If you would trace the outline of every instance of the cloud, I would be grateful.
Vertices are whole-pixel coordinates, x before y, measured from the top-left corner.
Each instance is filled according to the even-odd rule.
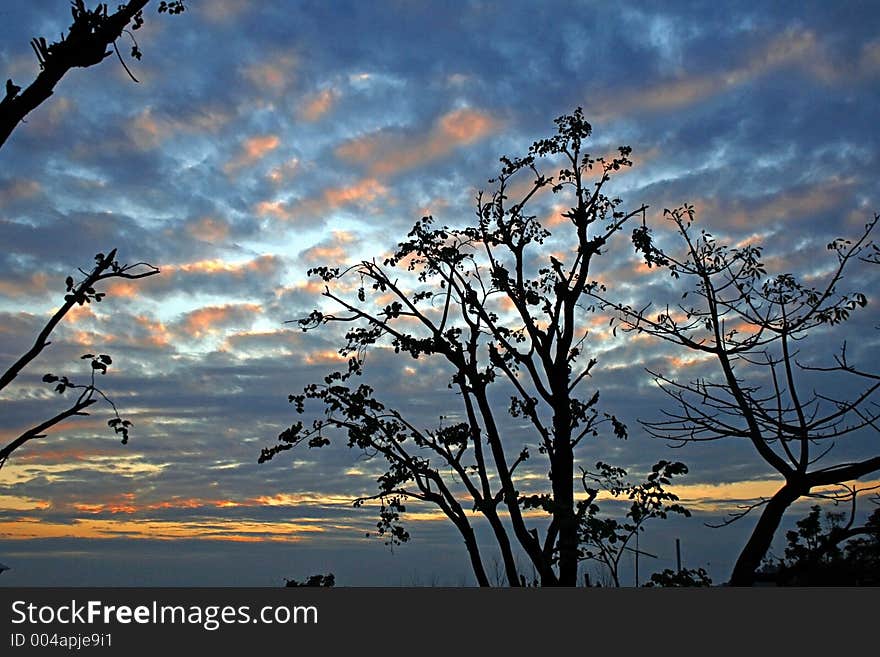
[[[694,105],[706,99],[742,85],[787,65],[808,66],[820,57],[820,45],[813,31],[801,29],[791,29],[774,38],[762,48],[756,51],[743,64],[704,74],[687,74],[655,84],[622,91],[609,91],[600,99],[586,103],[590,114],[597,120],[605,120],[632,113],[664,112]]]
[[[335,154],[341,160],[363,166],[374,176],[387,176],[420,166],[450,154],[457,148],[471,144],[487,137],[499,129],[500,122],[487,113],[479,110],[464,108],[439,116],[426,135],[404,135],[385,132],[370,134],[347,141],[336,148]]]
[[[709,225],[731,229],[750,230],[771,225],[775,223],[804,222],[818,215],[840,209],[851,198],[856,181],[852,179],[842,179],[835,176],[821,181],[793,186],[783,191],[753,199],[703,199],[696,201],[694,205],[701,222]]]
[[[312,122],[317,121],[328,113],[332,109],[338,98],[338,92],[330,87],[305,98],[299,108],[297,114],[298,118],[305,121]]]
[[[263,310],[260,305],[251,303],[227,304],[219,306],[207,306],[186,313],[175,325],[175,329],[190,338],[200,338],[223,329],[246,326],[250,325]]]
[[[359,240],[350,232],[335,230],[330,238],[324,240],[300,253],[299,258],[304,261],[310,264],[325,264],[332,263],[335,265],[344,264],[349,258],[347,247]]]
[[[153,150],[175,136],[181,135],[185,136],[204,133],[215,134],[224,128],[233,119],[233,114],[227,110],[211,105],[202,107],[190,108],[181,114],[169,114],[155,109],[151,106],[146,107],[133,118],[125,127],[127,136],[140,150]]]
[[[174,335],[163,322],[143,315],[134,316],[135,328],[135,333],[133,337],[132,344],[153,348],[164,349],[171,347],[174,342]]]
[[[210,217],[202,217],[196,221],[187,225],[187,230],[191,236],[198,240],[213,243],[221,243],[228,237],[230,229],[229,223],[221,219]]]
[[[342,206],[355,205],[361,207],[365,207],[381,199],[387,199],[390,190],[375,178],[364,178],[350,185],[324,189],[318,196],[289,202],[279,200],[263,201],[257,203],[254,210],[258,216],[269,217],[288,221],[306,219],[317,217],[324,218],[329,212]]]
[[[39,195],[42,191],[42,187],[38,181],[18,178],[13,178],[0,181],[0,209],[17,201],[32,199]]]
[[[269,153],[277,149],[281,142],[279,135],[270,134],[266,135],[260,135],[248,138],[241,144],[240,153],[227,163],[224,167],[224,171],[228,174],[230,174],[241,168],[253,166]]]
[[[275,185],[279,185],[290,179],[300,168],[300,162],[298,158],[294,157],[279,165],[270,170],[266,177]]]
[[[296,80],[296,71],[299,66],[299,58],[291,52],[276,52],[275,54],[260,61],[252,63],[244,68],[242,72],[243,76],[247,80],[263,93],[280,94],[287,90]]]
[[[876,39],[864,45],[862,49],[859,63],[861,72],[866,75],[875,75],[880,73],[880,39]]]
[[[333,569],[341,583],[397,583],[405,563],[434,570],[440,553],[468,572],[467,557],[448,522],[415,522],[414,543],[393,555],[362,535],[375,527],[374,511],[349,509],[349,499],[374,489],[381,465],[338,443],[320,451],[298,450],[258,467],[258,451],[297,418],[286,397],[342,366],[340,333],[326,326],[308,334],[284,323],[325,305],[323,282],[303,277],[306,266],[377,256],[406,234],[410,218],[436,211],[441,224],[473,221],[472,190],[496,171],[497,154],[518,152],[553,130],[552,119],[584,101],[584,83],[597,105],[638,119],[603,130],[596,151],[624,142],[653,158],[608,189],[657,210],[696,198],[700,224],[732,244],[757,237],[787,256],[793,270],[816,269],[815,255],[801,244],[823,245],[858,210],[863,224],[879,194],[876,124],[880,43],[871,28],[878,11],[848,12],[820,3],[794,9],[768,5],[724,14],[672,3],[633,26],[629,9],[568,4],[566,26],[525,6],[478,3],[450,15],[416,2],[378,9],[363,2],[343,12],[325,3],[306,6],[221,0],[204,4],[204,21],[182,38],[176,20],[149,35],[141,85],[121,81],[118,63],[110,75],[74,72],[1,150],[8,165],[0,183],[0,353],[10,363],[26,349],[63,293],[64,277],[114,245],[126,259],[153,261],[163,272],[147,280],[107,282],[108,299],[68,318],[53,335],[51,348],[3,394],[6,427],[19,427],[63,401],[39,380],[45,371],[88,375],[81,342],[105,345],[115,364],[101,382],[135,429],[125,448],[108,429],[109,407],[63,426],[4,466],[0,483],[0,531],[19,538],[0,545],[18,585],[44,583],[192,584],[205,553],[224,579],[232,566],[243,584]],[[601,358],[585,389],[598,386],[602,408],[626,418],[632,432],[628,442],[599,439],[583,445],[583,464],[604,460],[640,472],[671,452],[640,434],[636,418],[659,419],[668,402],[641,367],[682,367],[681,376],[697,376],[705,370],[645,336],[613,337],[603,317],[591,316],[587,349]],[[436,426],[438,416],[462,417],[461,400],[445,387],[451,374],[434,358],[409,359],[378,347],[370,352],[363,380],[419,426]],[[713,513],[729,509],[741,498],[772,493],[771,475],[743,444],[721,441],[674,452],[692,468],[682,495]],[[626,230],[590,272],[633,300],[680,300],[667,277],[636,269]],[[22,75],[12,50],[0,59],[21,84],[37,69],[26,40],[59,18],[48,3],[9,3],[0,32],[27,52]],[[567,248],[563,199],[547,190],[532,211],[555,230],[533,264]],[[867,364],[877,316],[873,301],[840,334]],[[695,522],[681,533],[685,545],[730,545]],[[535,436],[499,412],[512,451]],[[546,462],[535,457],[521,466],[530,488],[546,477]],[[869,437],[834,450],[847,460],[871,448]],[[876,274],[860,272],[844,284],[874,289]],[[298,550],[312,536],[318,561],[303,561]],[[145,546],[153,536],[164,539],[159,552]]]
[[[182,294],[191,296],[208,295],[229,295],[231,289],[246,297],[261,296],[271,290],[286,267],[284,260],[279,255],[265,254],[245,261],[232,262],[219,258],[215,258],[172,264],[159,264],[160,274],[138,281],[112,280],[106,284],[107,300],[117,297],[129,299],[138,298],[157,300],[169,295]]]
[[[240,14],[252,8],[247,0],[212,0],[204,6],[198,6],[199,15],[202,16],[212,23],[223,23],[228,22],[240,16]]]
[[[323,196],[324,202],[331,207],[337,207],[344,205],[355,203],[366,203],[374,201],[379,197],[387,195],[388,190],[383,184],[371,178],[361,180],[350,186],[335,188],[331,188],[324,191]]]
[[[44,272],[39,271],[31,273],[29,276],[15,278],[9,277],[0,280],[0,294],[4,295],[11,298],[31,298],[45,294],[51,289],[51,284],[55,282]]]

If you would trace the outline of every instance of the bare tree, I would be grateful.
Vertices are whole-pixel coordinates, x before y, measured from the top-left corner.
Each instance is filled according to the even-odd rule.
[[[786,510],[799,498],[820,494],[822,487],[840,485],[880,470],[880,454],[857,460],[831,461],[831,452],[837,442],[860,431],[877,432],[880,415],[873,401],[880,386],[880,375],[861,369],[849,360],[845,342],[831,364],[821,363],[814,354],[830,358],[829,344],[834,330],[868,302],[861,292],[842,292],[845,271],[870,248],[869,237],[880,217],[876,214],[856,241],[836,240],[827,246],[837,259],[823,283],[809,287],[790,274],[769,276],[761,260],[762,248],[754,244],[736,248],[719,244],[709,232],[694,229],[692,205],[663,211],[681,241],[683,256],[658,248],[650,229],[644,224],[633,232],[633,242],[649,266],[664,267],[685,290],[678,304],[637,309],[603,298],[605,307],[614,311],[624,329],[653,335],[713,364],[716,376],[687,381],[650,371],[657,382],[673,401],[676,409],[665,412],[663,420],[641,422],[651,435],[681,444],[722,439],[748,440],[759,457],[784,478],[779,490],[769,499],[761,499],[733,516],[729,522],[761,507],[759,519],[738,558],[730,578],[730,585],[751,585]]]
[[[577,448],[606,429],[625,439],[626,427],[616,416],[598,411],[599,392],[583,390],[598,360],[585,357],[590,311],[582,305],[591,286],[591,268],[610,238],[644,209],[621,210],[621,200],[604,195],[604,188],[614,172],[630,165],[630,147],[621,147],[613,158],[593,157],[585,149],[591,130],[580,109],[556,120],[557,134],[534,143],[524,158],[503,158],[493,193],[476,196],[476,223],[462,228],[437,227],[431,217],[424,217],[385,262],[365,261],[346,268],[318,267],[310,272],[327,283],[324,295],[339,311],[316,311],[299,322],[304,332],[329,323],[348,326],[340,352],[349,364],[289,399],[301,414],[312,399],[325,411],[308,425],[298,422],[280,434],[278,442],[261,452],[260,463],[301,444],[316,448],[329,444],[332,435],[345,435],[349,446],[386,461],[387,470],[378,480],[378,492],[355,501],[357,506],[371,499],[380,501],[378,532],[394,545],[410,538],[400,519],[408,499],[437,506],[457,529],[464,541],[478,584],[490,585],[469,508],[486,521],[511,587],[527,581],[516,561],[520,549],[542,585],[577,586],[579,561],[592,558],[609,567],[616,578],[616,564],[646,520],[672,512],[687,513],[663,486],[687,469],[680,463],[659,462],[642,484],[628,483],[623,470],[600,463],[586,467],[577,460]],[[451,370],[449,386],[457,395],[458,410],[433,427],[381,402],[371,386],[353,383],[363,370],[366,351],[383,348],[418,359],[439,359]],[[533,198],[546,188],[567,201],[566,231],[550,253],[544,245],[551,233],[529,212]],[[597,500],[602,489],[628,503],[627,517],[619,521],[600,520]],[[497,401],[503,393],[510,401],[507,412],[530,432],[518,445],[510,435]],[[547,476],[543,488],[522,476],[535,451],[546,463],[532,470]],[[542,174],[538,165],[561,166],[555,177]],[[509,198],[515,188],[522,190],[515,202]]]

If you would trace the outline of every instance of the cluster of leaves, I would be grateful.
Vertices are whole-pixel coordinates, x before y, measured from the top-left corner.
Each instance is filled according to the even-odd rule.
[[[307,579],[302,581],[291,578],[285,580],[285,587],[322,587],[327,588],[335,586],[335,576],[331,573],[326,574],[318,574],[309,576]]]
[[[185,4],[183,0],[173,0],[169,1],[163,0],[159,3],[158,10],[159,13],[163,13],[167,12],[171,15],[180,14],[185,11]]]
[[[54,391],[60,395],[65,393],[68,389],[81,391],[77,403],[80,404],[84,401],[89,401],[98,397],[102,398],[112,409],[115,417],[111,418],[107,423],[121,438],[122,444],[127,444],[129,437],[129,432],[132,422],[121,417],[114,403],[96,384],[95,374],[99,372],[104,376],[112,362],[111,356],[104,354],[96,355],[88,353],[81,356],[81,360],[90,360],[91,371],[89,384],[77,384],[66,376],[47,373],[42,378],[43,383],[55,384]]]
[[[585,560],[594,560],[606,566],[615,584],[619,586],[619,568],[623,556],[630,551],[629,545],[639,532],[644,532],[644,524],[651,519],[666,519],[671,513],[690,518],[690,513],[679,501],[679,497],[667,489],[674,477],[687,474],[688,468],[684,463],[662,460],[654,464],[643,482],[633,483],[626,480],[627,473],[624,469],[601,462],[596,463],[595,471],[582,470],[582,482],[588,497],[578,502],[578,514],[581,537],[580,559]],[[599,515],[599,507],[596,500],[602,490],[609,492],[614,498],[630,501],[624,519]]]

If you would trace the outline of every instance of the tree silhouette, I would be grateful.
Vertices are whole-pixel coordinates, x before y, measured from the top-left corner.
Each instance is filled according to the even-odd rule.
[[[605,308],[613,310],[625,330],[643,332],[678,346],[695,357],[714,362],[718,376],[685,381],[650,370],[650,374],[675,403],[675,410],[666,411],[664,420],[641,422],[652,436],[684,443],[738,438],[749,441],[761,459],[784,477],[784,483],[770,499],[762,499],[731,517],[730,522],[759,507],[762,513],[739,557],[730,578],[730,585],[751,585],[785,512],[798,498],[815,495],[814,489],[841,484],[880,470],[880,456],[829,463],[836,441],[861,431],[877,432],[880,414],[872,400],[880,387],[880,375],[861,369],[849,360],[845,341],[831,366],[819,361],[810,351],[831,357],[828,347],[832,332],[868,302],[861,292],[841,292],[846,269],[870,251],[869,237],[880,216],[876,214],[856,241],[836,240],[827,246],[837,259],[824,282],[810,287],[790,274],[770,276],[761,260],[762,247],[750,245],[735,248],[717,243],[711,233],[693,228],[694,207],[686,205],[664,213],[682,243],[683,256],[658,248],[651,230],[644,224],[633,231],[633,243],[649,265],[666,269],[685,291],[678,303],[653,311],[651,306],[639,309],[605,300]],[[811,338],[805,350],[798,345]]]
[[[653,588],[657,587],[666,588],[679,588],[708,587],[712,585],[712,581],[707,572],[702,568],[696,569],[685,569],[679,570],[665,569],[659,573],[655,573],[650,576],[650,581],[643,586],[649,588]]]
[[[298,421],[279,435],[276,445],[262,449],[260,463],[301,444],[317,449],[330,443],[330,436],[346,436],[348,446],[385,460],[387,469],[378,480],[378,491],[354,502],[358,506],[371,499],[379,502],[378,534],[393,546],[410,538],[400,519],[407,501],[416,500],[437,506],[462,535],[478,584],[490,585],[468,507],[487,522],[510,586],[525,583],[516,558],[520,549],[543,585],[576,586],[579,562],[591,558],[608,567],[615,578],[620,557],[648,519],[687,512],[665,488],[672,478],[687,471],[683,464],[661,461],[641,484],[628,483],[625,472],[601,462],[585,467],[577,459],[577,448],[606,429],[624,440],[627,428],[615,415],[598,411],[599,392],[583,390],[598,360],[586,357],[590,310],[582,305],[593,285],[590,268],[614,234],[645,209],[621,210],[622,201],[603,192],[615,171],[631,165],[629,147],[620,147],[615,157],[593,157],[585,148],[592,129],[579,108],[572,114],[557,118],[555,136],[535,142],[524,157],[504,158],[491,195],[481,192],[476,199],[476,222],[461,228],[437,227],[432,217],[424,217],[384,262],[364,261],[349,267],[318,267],[309,272],[327,283],[323,295],[338,308],[333,313],[317,310],[298,322],[304,332],[330,323],[348,327],[339,352],[348,365],[289,398],[300,415],[309,402],[317,402],[324,412],[308,424]],[[401,356],[442,361],[451,372],[448,385],[456,393],[458,410],[432,427],[382,402],[371,385],[356,384],[369,349],[390,348]],[[544,244],[552,235],[529,211],[536,195],[548,188],[570,207],[563,215],[567,230],[558,232],[552,255]],[[625,519],[601,519],[597,502],[601,490],[629,504]],[[504,395],[510,401],[505,411],[529,433],[525,439],[513,438],[497,401]],[[536,453],[546,462],[526,478],[526,463]],[[538,166],[560,167],[555,176],[544,175]],[[534,472],[547,473],[543,487],[535,483]]]
[[[67,35],[62,35],[60,41],[49,43],[42,37],[32,39],[31,44],[41,69],[35,80],[24,91],[9,78],[6,83],[5,95],[0,102],[0,149],[11,134],[30,112],[51,97],[55,87],[71,68],[96,66],[115,51],[127,72],[131,75],[119,52],[116,41],[125,31],[132,38],[131,56],[139,60],[142,54],[133,36],[126,28],[130,23],[133,31],[143,26],[143,9],[150,0],[134,0],[119,5],[116,12],[108,13],[107,4],[98,4],[94,10],[87,9],[83,0],[74,0],[71,4],[72,22]],[[67,278],[64,301],[39,332],[32,346],[0,376],[0,391],[5,388],[50,344],[49,337],[55,328],[75,305],[101,301],[105,295],[93,286],[109,278],[139,279],[159,273],[158,269],[147,263],[120,264],[114,248],[107,255],[100,253],[95,256],[96,265],[91,271],[78,270],[84,278],[78,282],[71,276]],[[86,409],[103,398],[112,408],[115,416],[107,423],[127,443],[130,422],[121,418],[113,402],[95,383],[95,373],[105,374],[112,360],[107,354],[85,354],[82,359],[91,361],[90,380],[87,384],[77,383],[66,376],[44,375],[43,381],[54,385],[55,392],[78,391],[78,395],[68,408],[32,426],[0,449],[0,469],[13,452],[31,440],[44,437],[47,430],[71,417],[86,415]],[[186,9],[181,0],[159,2],[158,13],[180,14]]]
[[[285,580],[285,587],[293,588],[298,587],[320,587],[327,588],[335,586],[335,577],[331,572],[325,575],[323,574],[310,575],[306,580],[301,581],[294,578],[288,579]]]
[[[10,79],[6,81],[4,97],[0,101],[0,148],[24,118],[53,94],[56,86],[72,68],[85,68],[97,65],[115,52],[128,73],[135,80],[119,52],[116,42],[125,31],[132,39],[131,56],[139,60],[142,54],[131,32],[126,29],[130,23],[133,31],[143,26],[143,10],[150,0],[133,0],[120,4],[114,13],[108,13],[107,4],[98,4],[94,10],[87,9],[83,0],[73,0],[71,9],[73,21],[66,36],[62,34],[60,41],[49,43],[42,37],[32,39],[31,44],[41,69],[35,80],[23,90]],[[169,2],[160,2],[158,8],[159,13],[180,14],[186,7],[181,0]]]
[[[19,373],[49,346],[51,333],[74,306],[100,302],[105,295],[94,287],[97,283],[113,278],[135,280],[159,273],[158,269],[146,263],[120,264],[116,259],[116,249],[105,255],[100,253],[95,256],[96,266],[89,272],[79,271],[85,277],[77,283],[71,275],[66,281],[67,293],[62,304],[50,318],[38,334],[32,346],[0,376],[0,391],[12,383]],[[13,452],[31,440],[44,437],[47,430],[71,417],[86,415],[86,409],[103,398],[112,408],[115,417],[108,421],[108,425],[121,435],[123,443],[127,442],[131,422],[120,417],[112,401],[95,383],[95,373],[105,374],[112,360],[108,355],[85,354],[81,359],[90,360],[90,383],[79,384],[64,376],[59,376],[49,373],[42,378],[45,383],[54,384],[56,393],[63,394],[69,390],[80,391],[75,401],[66,409],[26,430],[0,449],[0,469]]]
[[[852,504],[850,513],[827,511],[823,514],[820,505],[813,505],[809,514],[795,523],[797,528],[786,533],[787,544],[783,558],[776,561],[767,559],[760,573],[761,577],[782,586],[837,586],[880,585],[880,508],[875,509],[862,526],[855,525],[855,495],[851,495]],[[880,498],[876,498],[875,503],[880,503]]]

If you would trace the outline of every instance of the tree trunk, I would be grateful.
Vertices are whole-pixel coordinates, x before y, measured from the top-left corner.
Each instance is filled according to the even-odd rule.
[[[477,582],[480,587],[487,587],[491,586],[489,579],[483,565],[475,535],[471,526],[464,528],[460,528]]]
[[[570,436],[570,420],[567,395],[563,402],[556,405],[556,412],[554,416],[554,457],[552,463],[551,477],[553,494],[553,517],[558,529],[559,586],[575,587],[578,582],[578,529],[576,516],[574,510],[574,487],[573,483],[574,459]]]
[[[755,578],[755,574],[767,552],[784,514],[791,504],[795,501],[805,492],[802,487],[787,482],[770,500],[765,507],[748,541],[739,556],[735,565],[729,582],[729,586],[753,586]]]

